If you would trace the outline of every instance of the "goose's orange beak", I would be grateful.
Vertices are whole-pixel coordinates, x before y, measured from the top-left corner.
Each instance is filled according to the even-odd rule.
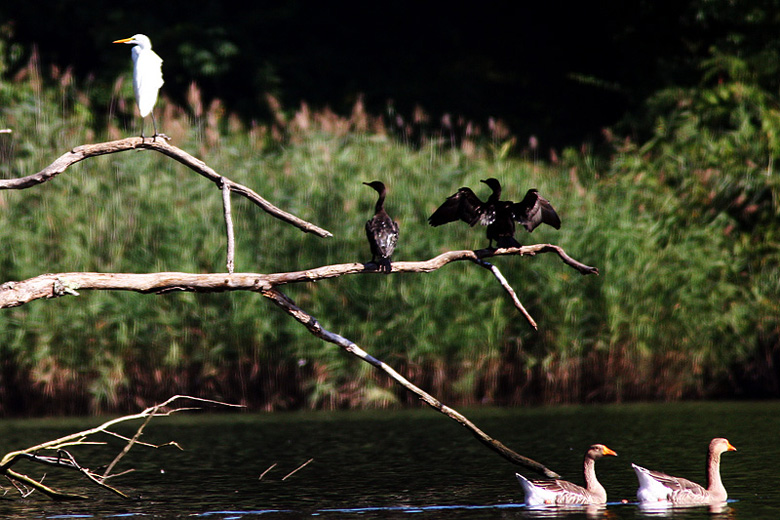
[[[605,455],[618,456],[618,454],[616,452],[609,448],[605,446],[604,445],[602,454]]]

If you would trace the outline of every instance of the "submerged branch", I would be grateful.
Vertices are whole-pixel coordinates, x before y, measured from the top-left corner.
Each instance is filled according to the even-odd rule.
[[[309,464],[315,460],[311,458],[305,462],[289,473],[280,480],[284,481],[286,480],[290,477],[305,467]],[[262,474],[261,477],[262,479]]]
[[[518,454],[500,442],[489,436],[459,412],[445,405],[434,397],[415,385],[391,367],[380,360],[370,355],[353,342],[339,335],[324,329],[316,319],[298,306],[288,297],[276,289],[262,290],[263,295],[272,301],[305,327],[315,336],[323,340],[337,345],[347,352],[383,371],[397,383],[416,395],[431,407],[449,417],[468,429],[482,443],[512,463],[534,470],[550,478],[558,478],[557,474],[540,463]]]
[[[138,439],[149,422],[152,418],[166,416],[194,408],[166,408],[175,401],[184,399],[224,406],[239,407],[232,404],[188,396],[178,395],[170,398],[164,402],[148,408],[137,414],[127,415],[107,421],[96,427],[71,434],[24,449],[10,452],[0,458],[0,474],[6,477],[15,484],[22,484],[32,490],[38,490],[53,499],[63,500],[88,498],[84,496],[58,491],[29,476],[11,469],[21,460],[77,471],[93,483],[123,498],[128,498],[125,494],[104,482],[113,476],[109,473],[133,445],[137,444],[152,448],[159,448],[170,445],[178,446],[175,441],[160,445],[138,442]],[[123,449],[114,459],[105,472],[101,475],[80,464],[66,448],[105,443],[88,441],[88,437],[101,433],[128,441]],[[129,439],[110,430],[117,424],[140,419],[144,419],[133,437]],[[56,456],[39,455],[43,451],[55,452]]]
[[[219,174],[199,159],[176,147],[169,144],[163,139],[132,137],[119,140],[101,143],[81,145],[64,154],[38,173],[15,179],[0,179],[0,189],[25,189],[48,181],[62,173],[70,166],[88,158],[102,155],[142,149],[154,150],[167,156],[186,166],[215,183],[221,189],[227,189],[240,194],[254,203],[267,213],[304,231],[322,237],[333,236],[330,232],[280,209],[246,186],[237,183]]]

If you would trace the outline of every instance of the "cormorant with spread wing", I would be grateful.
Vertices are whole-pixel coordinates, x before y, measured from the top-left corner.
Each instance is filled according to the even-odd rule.
[[[385,185],[380,181],[372,181],[371,183],[362,183],[369,186],[378,192],[379,196],[375,206],[375,213],[373,217],[366,222],[365,228],[372,255],[372,262],[376,263],[380,268],[380,270],[390,271],[390,261],[398,240],[399,230],[399,225],[387,213],[384,208],[384,203],[387,191]]]
[[[522,224],[529,233],[543,223],[560,230],[560,219],[551,204],[537,193],[536,189],[529,189],[523,200],[517,203],[501,200],[501,184],[496,178],[489,178],[479,181],[488,185],[493,191],[486,201],[482,202],[469,187],[462,187],[445,201],[428,219],[430,225],[434,227],[458,220],[462,220],[472,226],[478,223],[487,227],[487,236],[490,248],[495,240],[497,248],[520,247],[520,243],[514,238],[515,222]]]

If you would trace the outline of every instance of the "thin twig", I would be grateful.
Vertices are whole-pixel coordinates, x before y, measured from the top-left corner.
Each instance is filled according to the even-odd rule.
[[[119,477],[137,471],[133,468],[130,468],[121,472],[112,474],[111,475],[103,476],[102,477],[103,480],[107,480],[113,478]]]
[[[111,472],[118,462],[125,456],[140,437],[145,427],[147,426],[154,416],[154,413],[148,415],[142,424],[140,425],[135,434],[126,444],[122,450],[121,450],[107,467],[103,473],[102,478],[105,479],[110,476]]]
[[[285,481],[286,479],[294,474],[309,464],[313,461],[314,461],[314,458],[311,458],[305,462],[297,468],[289,473],[284,477],[283,476],[282,481]]]
[[[68,451],[60,450],[67,456],[74,467],[86,477],[97,485],[114,493],[123,498],[128,498],[126,495],[117,489],[105,483],[103,479],[95,475],[87,468],[82,467]]]
[[[480,259],[474,261],[475,263],[491,271],[510,296],[511,297],[516,308],[525,316],[527,320],[534,329],[534,330],[538,330],[538,325],[528,312],[520,301],[515,292],[511,286],[500,271],[495,265]]]
[[[270,466],[260,475],[258,480],[262,480],[267,473],[277,466],[277,463],[275,462]]]
[[[222,195],[227,237],[227,261],[226,261],[228,273],[232,274],[234,270],[235,241],[231,207],[230,189],[228,185],[223,183],[222,188]]]

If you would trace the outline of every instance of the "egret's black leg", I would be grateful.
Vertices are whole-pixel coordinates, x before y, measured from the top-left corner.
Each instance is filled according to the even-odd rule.
[[[154,133],[153,136],[153,140],[156,140],[156,137],[159,135],[157,131],[156,124],[156,120],[154,116],[154,112],[152,109],[151,114],[153,122]]]

